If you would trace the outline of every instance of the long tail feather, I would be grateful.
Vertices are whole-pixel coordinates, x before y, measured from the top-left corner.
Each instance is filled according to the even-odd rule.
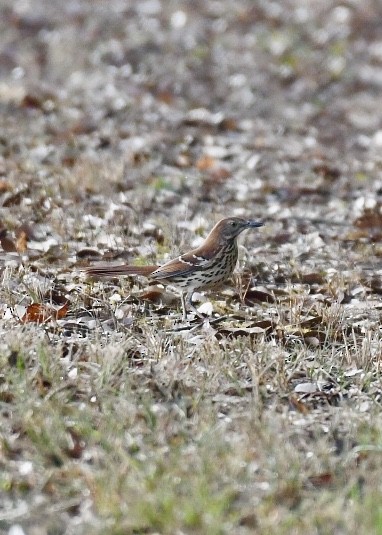
[[[89,276],[95,276],[104,277],[111,276],[134,275],[139,275],[148,276],[159,267],[157,266],[142,266],[122,265],[114,266],[106,265],[104,266],[96,266],[87,268],[85,271]]]

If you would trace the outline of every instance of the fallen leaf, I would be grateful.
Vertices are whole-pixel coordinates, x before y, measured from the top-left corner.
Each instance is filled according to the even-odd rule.
[[[9,194],[5,193],[4,197],[5,197],[2,204],[3,207],[8,207],[18,205],[20,204],[22,200],[25,193],[25,191],[23,190],[18,190],[20,191],[13,192],[9,192]]]
[[[314,317],[309,317],[301,321],[301,327],[302,329],[306,329],[311,328],[315,326],[321,325],[323,321],[323,317],[321,316],[312,316]]]
[[[259,524],[256,513],[254,512],[249,512],[241,517],[239,522],[240,526],[243,526],[249,528],[257,528]]]
[[[30,240],[34,240],[38,239],[38,238],[32,225],[27,223],[23,223],[17,230],[16,232],[16,236],[18,237],[23,233],[25,234],[27,239]]]
[[[41,371],[38,371],[33,380],[35,384],[36,389],[41,396],[44,397],[50,390],[52,386],[52,384],[50,380],[45,377]]]
[[[302,283],[310,285],[315,284],[323,284],[323,283],[325,279],[322,273],[311,273],[301,274],[299,279]]]
[[[330,485],[334,484],[333,483],[333,474],[330,472],[324,472],[324,473],[308,477],[308,479],[309,483],[313,485],[315,487],[322,487]]]
[[[382,206],[378,205],[372,209],[371,208],[365,209],[364,213],[358,218],[354,221],[355,226],[361,229],[368,229],[378,227],[382,227],[382,218],[381,207]]]
[[[144,293],[139,294],[139,298],[143,300],[152,302],[153,303],[159,303],[162,301],[162,297],[164,292],[164,289],[156,287],[153,288],[146,291],[144,291]]]
[[[320,163],[313,166],[313,171],[324,178],[328,180],[333,180],[338,179],[341,175],[341,174],[340,170],[334,167],[324,163]]]
[[[9,390],[1,390],[0,393],[0,401],[4,403],[11,403],[13,402],[15,397],[13,393]]]
[[[274,303],[275,299],[273,295],[265,289],[263,289],[252,287],[247,290],[244,296],[244,300],[245,304],[250,304],[266,302],[270,303]]]
[[[238,130],[238,125],[237,120],[231,117],[226,117],[228,118],[224,118],[219,126],[219,127],[221,130],[232,131]]]
[[[26,311],[24,315],[20,320],[24,323],[31,322],[40,323],[44,323],[51,320],[58,320],[63,318],[67,315],[68,311],[68,303],[64,304],[61,308],[57,309],[50,305],[37,303],[33,303],[28,306]]]
[[[102,256],[102,253],[95,249],[87,248],[86,248],[79,250],[76,254],[77,258],[85,258],[97,256],[98,257]]]
[[[213,184],[217,185],[221,183],[228,178],[232,176],[232,174],[230,170],[225,167],[221,166],[216,166],[218,167],[213,167],[210,171],[210,180]]]
[[[2,247],[5,252],[17,252],[17,248],[15,242],[7,236],[7,230],[3,228],[0,232],[0,242]]]
[[[174,99],[174,94],[171,90],[167,89],[164,89],[156,91],[156,97],[159,101],[163,102],[168,105],[173,103]]]
[[[42,109],[43,104],[43,100],[39,97],[36,95],[30,94],[26,94],[22,100],[21,102],[21,106],[25,108],[31,108]]]
[[[210,169],[216,166],[216,159],[211,156],[207,155],[203,155],[197,160],[196,164],[196,168],[201,171],[209,170]]]
[[[17,252],[22,253],[26,252],[27,248],[27,244],[28,238],[26,233],[23,229],[19,234],[19,235],[16,242],[16,248]]]
[[[254,326],[256,327],[249,327],[227,328],[222,328],[218,330],[216,334],[217,338],[221,338],[225,336],[229,338],[235,338],[241,336],[252,336],[250,337],[256,336],[263,335],[267,332],[263,328]]]
[[[305,414],[309,413],[309,409],[304,402],[294,395],[291,395],[289,399],[290,402],[293,408],[300,412],[300,413]]]
[[[86,446],[85,442],[79,434],[78,432],[71,428],[67,429],[67,431],[69,433],[68,442],[68,446],[64,450],[67,455],[71,458],[76,459],[80,459],[84,450]]]
[[[10,191],[12,189],[10,185],[6,180],[2,179],[0,181],[0,193],[7,192],[5,191]]]

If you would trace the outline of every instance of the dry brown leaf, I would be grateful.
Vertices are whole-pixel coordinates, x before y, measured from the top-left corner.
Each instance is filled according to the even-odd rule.
[[[238,130],[238,124],[236,120],[236,119],[229,117],[225,118],[224,118],[219,126],[220,129],[222,130],[233,131]]]
[[[26,223],[24,223],[20,225],[20,226],[16,231],[16,236],[19,237],[21,233],[25,234],[28,240],[32,240],[36,239],[36,236],[35,231],[32,224]]]
[[[24,323],[32,322],[39,323],[44,323],[53,319],[54,320],[62,319],[67,315],[69,306],[68,307],[68,303],[64,304],[60,309],[56,309],[50,305],[37,303],[33,303],[28,306],[26,312],[21,320]]]
[[[270,332],[275,329],[275,325],[271,320],[263,319],[265,320],[260,320],[255,322],[253,325],[254,327],[258,327],[264,329],[265,331]]]
[[[52,384],[50,380],[45,377],[41,371],[38,371],[34,378],[34,381],[36,389],[41,396],[45,396],[50,390],[52,386]]]
[[[87,248],[86,248],[79,250],[76,254],[77,258],[85,258],[97,256],[98,257],[102,256],[102,253],[95,249]]]
[[[40,97],[36,96],[38,95],[26,94],[22,100],[21,102],[21,106],[25,108],[33,108],[42,109],[43,105],[43,101]]]
[[[295,395],[291,395],[289,399],[290,402],[293,408],[300,412],[300,413],[305,414],[309,413],[309,409],[303,401],[296,396]]]
[[[341,175],[341,174],[340,170],[334,167],[324,163],[320,163],[313,166],[313,171],[324,178],[328,180],[333,180],[338,179]]]
[[[323,321],[323,317],[321,316],[315,316],[313,317],[309,317],[301,321],[301,328],[302,330],[309,329],[316,326],[322,325]]]
[[[232,172],[231,174],[230,170],[225,167],[221,166],[216,166],[218,167],[213,167],[210,172],[210,179],[213,183],[218,184],[222,183],[224,181],[228,178],[231,177]]]
[[[22,253],[26,252],[27,248],[27,244],[28,238],[27,234],[23,229],[19,234],[19,235],[16,242],[16,248],[17,252]]]
[[[11,403],[13,402],[15,397],[13,393],[9,390],[3,390],[1,391],[0,392],[0,401],[4,403]]]
[[[216,335],[219,339],[225,336],[229,338],[235,338],[241,336],[248,336],[252,337],[261,336],[266,333],[265,329],[255,326],[253,327],[249,327],[227,328],[222,328],[217,331]]]
[[[15,192],[14,192],[4,195],[7,197],[6,198],[3,202],[3,207],[7,207],[19,205],[21,202],[23,197],[24,191],[20,190]]]
[[[161,301],[164,291],[165,290],[160,288],[154,287],[156,288],[150,289],[139,295],[140,299],[152,302],[153,303],[158,303]]]
[[[368,229],[377,227],[382,228],[382,219],[381,206],[377,205],[374,209],[365,209],[364,213],[358,218],[354,221],[355,226],[361,229]]]
[[[216,165],[216,159],[212,157],[207,155],[203,155],[197,160],[196,164],[196,168],[201,171],[209,170],[215,167]]]
[[[2,247],[5,252],[17,252],[17,248],[15,243],[11,238],[7,237],[7,230],[3,228],[0,232],[0,242]]]
[[[274,296],[269,292],[264,289],[254,288],[249,288],[246,292],[244,296],[244,300],[245,304],[250,304],[266,302],[271,303],[275,302]]]
[[[172,104],[174,100],[174,93],[168,89],[164,89],[156,92],[156,97],[158,100],[167,104]]]
[[[334,478],[332,473],[330,472],[324,472],[324,473],[312,476],[311,475],[308,479],[309,483],[313,485],[315,487],[323,487],[328,486],[333,484],[333,480]]]
[[[86,446],[85,442],[78,433],[78,432],[71,428],[66,431],[70,434],[70,438],[68,447],[64,450],[67,455],[71,458],[76,459],[80,459],[84,450]]]
[[[312,272],[312,273],[301,274],[300,276],[300,280],[302,283],[310,285],[315,284],[323,284],[325,279],[325,277],[320,273],[315,272],[317,273]]]
[[[0,181],[0,193],[7,192],[5,191],[10,191],[12,189],[11,186],[6,180],[2,179]]]

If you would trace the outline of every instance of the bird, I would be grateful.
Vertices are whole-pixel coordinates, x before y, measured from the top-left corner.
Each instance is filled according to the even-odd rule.
[[[237,263],[238,253],[237,238],[244,230],[263,226],[264,222],[238,217],[228,217],[217,222],[201,245],[171,260],[160,266],[156,265],[137,266],[131,265],[118,265],[114,266],[106,265],[88,267],[84,270],[88,276],[107,277],[130,275],[144,276],[151,280],[164,285],[171,285],[180,290],[180,294],[183,313],[182,317],[183,321],[187,320],[187,307],[199,316],[200,315],[192,304],[192,296],[195,291],[204,290],[218,286],[225,282],[232,274]]]

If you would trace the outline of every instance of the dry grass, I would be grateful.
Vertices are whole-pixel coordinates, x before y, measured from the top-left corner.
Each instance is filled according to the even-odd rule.
[[[352,332],[345,336],[346,321],[335,309],[323,328],[324,343],[310,347],[299,337],[279,339],[274,333],[226,338],[208,323],[178,332],[171,332],[172,319],[137,315],[132,326],[125,328],[118,322],[112,329],[105,318],[83,336],[70,332],[68,318],[42,326],[18,325],[14,319],[8,320],[2,344],[2,464],[1,487],[5,497],[1,518],[2,526],[24,521],[42,532],[77,533],[256,533],[351,533],[357,527],[362,533],[379,533],[380,513],[377,490],[380,476],[380,383],[378,341],[375,331],[369,330],[360,337]],[[338,327],[344,338],[332,343],[332,333]],[[305,330],[294,316],[293,329]],[[104,317],[110,309],[105,293]],[[297,297],[288,311],[296,313]],[[130,305],[133,318],[140,305]]]

